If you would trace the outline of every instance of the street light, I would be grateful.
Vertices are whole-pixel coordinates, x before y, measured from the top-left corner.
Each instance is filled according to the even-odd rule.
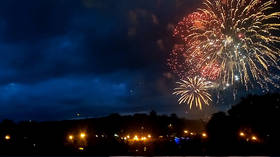
[[[11,139],[10,135],[6,135],[5,138],[6,140],[10,140]]]
[[[245,133],[244,132],[240,132],[239,135],[239,136],[244,137],[245,135]]]
[[[73,140],[74,138],[74,136],[73,135],[69,135],[68,138],[69,140]]]
[[[203,138],[207,138],[207,134],[206,133],[202,133],[202,136]]]
[[[86,135],[85,133],[81,133],[80,136],[83,140],[84,139]]]
[[[257,141],[259,139],[255,136],[253,136],[250,138],[254,141]]]
[[[169,129],[170,127],[170,129],[174,126],[170,123],[168,126]]]

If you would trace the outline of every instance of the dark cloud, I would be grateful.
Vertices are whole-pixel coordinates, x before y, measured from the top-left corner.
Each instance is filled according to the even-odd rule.
[[[1,2],[0,11],[1,16],[1,20],[4,21],[4,28],[5,30],[2,39],[6,41],[13,42],[18,42],[35,41],[39,39],[51,37],[58,35],[61,35],[67,32],[67,27],[69,20],[71,20],[73,15],[79,10],[79,1],[75,1],[53,0],[45,1],[29,0],[25,1],[13,0]]]
[[[22,1],[18,0],[0,1],[0,118],[9,118],[17,120],[29,119],[42,120],[69,119],[78,112],[86,116],[100,116],[116,112],[125,113],[148,112],[152,109],[164,113],[174,112],[185,116],[184,107],[176,104],[176,98],[171,95],[175,80],[166,65],[166,58],[173,45],[171,31],[174,24],[186,14],[192,11],[199,3],[195,0],[136,0],[132,1],[126,0],[71,0],[28,0]]]

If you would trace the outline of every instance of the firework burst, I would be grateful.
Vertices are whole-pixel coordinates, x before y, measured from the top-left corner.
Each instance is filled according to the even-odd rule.
[[[202,104],[209,105],[210,102],[212,101],[210,92],[209,94],[208,91],[208,89],[212,87],[213,87],[213,85],[210,81],[206,81],[205,79],[197,77],[193,77],[195,78],[188,78],[185,80],[181,80],[181,82],[177,82],[179,85],[179,87],[174,89],[176,91],[172,94],[177,95],[181,96],[180,97],[178,101],[180,103],[178,104],[185,103],[189,104],[190,108],[191,109],[194,105],[199,108],[202,109]]]
[[[197,79],[196,76],[206,79],[219,84],[220,89],[224,89],[228,86],[236,83],[241,84],[248,89],[257,85],[263,89],[269,91],[270,85],[280,88],[277,82],[280,78],[275,70],[280,70],[278,63],[280,54],[280,50],[277,46],[280,42],[280,24],[279,20],[280,16],[280,12],[275,12],[273,7],[277,3],[273,0],[204,0],[203,6],[193,13],[184,18],[179,22],[174,31],[174,36],[181,40],[174,48],[168,63],[172,70],[182,79],[187,80],[190,78]],[[190,101],[181,98],[179,103]]]
[[[275,45],[280,42],[279,31],[280,23],[278,22],[280,17],[280,12],[273,12],[271,10],[276,3],[274,0],[270,0],[265,2],[258,0],[227,0],[223,1],[217,0],[204,0],[204,8],[198,9],[205,18],[195,19],[200,23],[199,27],[194,24],[188,31],[182,30],[182,25],[186,24],[185,22],[179,23],[177,29],[174,34],[181,34],[181,36],[188,46],[185,52],[191,56],[199,55],[201,59],[197,64],[207,67],[207,65],[215,63],[222,69],[219,74],[219,78],[222,85],[229,84],[234,84],[236,77],[240,78],[241,83],[247,87],[256,83],[262,87],[268,89],[268,83],[280,87],[271,79],[277,75],[271,73],[271,69],[275,68],[279,70],[280,69],[277,62],[279,58],[279,48]]]

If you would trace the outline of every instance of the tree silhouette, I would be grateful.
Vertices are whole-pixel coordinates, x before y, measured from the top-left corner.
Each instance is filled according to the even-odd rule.
[[[279,135],[279,131],[278,123],[280,119],[280,94],[270,94],[261,96],[256,96],[251,95],[246,98],[243,98],[238,104],[234,106],[226,113],[222,112],[214,114],[211,119],[207,125],[207,130],[209,134],[209,139],[211,144],[220,147],[218,148],[227,152],[235,153],[239,151],[241,153],[250,152],[251,149],[254,149],[256,154],[267,153],[272,154],[279,154],[280,152],[278,148],[276,148],[277,144],[280,140]],[[238,138],[240,130],[250,130],[249,132],[258,136],[259,144],[254,148],[246,147],[241,143],[245,141],[243,141]],[[216,151],[215,147],[211,147],[211,150]],[[258,149],[255,148],[258,147]]]

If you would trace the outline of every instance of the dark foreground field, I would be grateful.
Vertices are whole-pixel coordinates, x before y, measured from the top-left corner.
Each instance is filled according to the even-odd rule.
[[[72,120],[53,122],[38,122],[28,121],[17,123],[7,120],[2,121],[0,125],[0,155],[100,155],[104,156],[115,155],[280,155],[279,145],[280,137],[279,123],[280,117],[280,95],[267,95],[265,96],[250,96],[231,108],[227,113],[221,112],[214,114],[209,122],[204,122],[200,120],[187,120],[182,118],[178,118],[175,114],[169,116],[159,115],[154,111],[149,114],[136,114],[132,116],[121,116],[117,114],[113,114],[107,117],[101,118]]]

